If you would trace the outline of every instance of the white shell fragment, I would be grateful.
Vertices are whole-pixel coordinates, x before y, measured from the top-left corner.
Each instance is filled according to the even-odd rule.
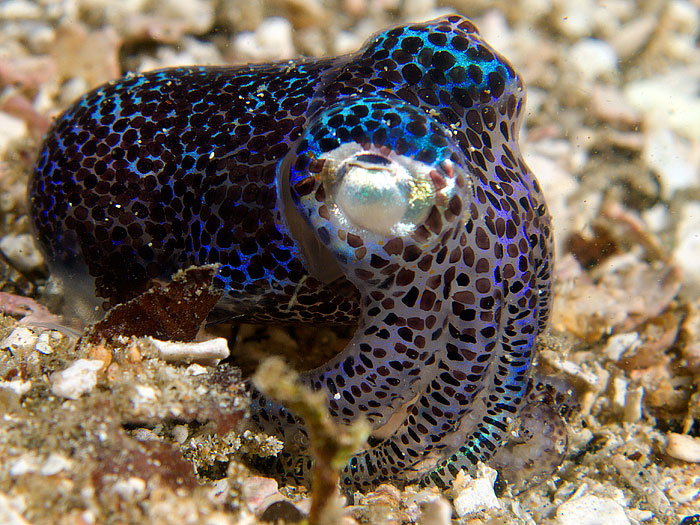
[[[15,379],[10,381],[0,380],[0,391],[5,392],[10,395],[16,396],[18,398],[27,393],[31,388],[32,383],[28,380],[24,381],[19,379]]]
[[[452,511],[449,502],[444,498],[437,498],[423,504],[421,514],[418,520],[418,525],[450,525],[452,522]]]
[[[700,463],[700,439],[692,437],[688,435],[673,433],[669,433],[667,440],[667,445],[666,450],[667,454],[677,459],[688,462],[696,463]]]
[[[8,525],[29,525],[29,522],[24,519],[21,514],[15,506],[15,501],[4,494],[0,492],[0,523]]]
[[[613,500],[590,495],[571,500],[559,506],[556,515],[556,523],[562,525],[629,525],[630,522],[621,506]]]
[[[223,359],[227,358],[230,354],[226,338],[216,338],[200,342],[187,343],[163,341],[147,337],[145,340],[158,350],[161,359],[167,362],[177,362],[194,363],[205,366],[215,366]]]
[[[69,399],[77,399],[84,394],[93,390],[97,382],[97,373],[102,370],[105,363],[101,360],[79,359],[68,368],[60,372],[52,374],[51,379],[51,392],[57,396]]]
[[[494,484],[497,474],[495,470],[481,465],[477,472],[477,478],[468,480],[465,485],[454,498],[454,507],[457,515],[461,518],[468,516],[474,516],[480,513],[493,509],[502,509],[501,505],[494,492]]]
[[[14,352],[24,352],[32,350],[39,337],[26,327],[20,327],[16,328],[6,337],[0,342],[0,349],[7,350]]]
[[[24,272],[31,272],[40,268],[43,264],[43,258],[35,243],[32,235],[28,234],[20,234],[18,235],[7,235],[0,239],[0,249],[16,268]]]

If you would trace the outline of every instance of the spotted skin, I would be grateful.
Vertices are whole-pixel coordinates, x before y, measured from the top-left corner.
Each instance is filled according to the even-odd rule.
[[[225,291],[214,317],[233,321],[354,324],[358,327],[349,345],[330,362],[303,375],[303,382],[327,393],[331,416],[344,423],[365,416],[375,431],[369,447],[351,459],[341,481],[348,488],[367,488],[388,480],[420,479],[424,484],[447,485],[459,470],[489,459],[501,445],[513,418],[523,406],[537,336],[547,322],[550,299],[552,237],[548,212],[538,183],[522,159],[517,141],[525,100],[523,83],[509,63],[482,40],[470,20],[450,15],[430,22],[390,29],[374,37],[359,52],[347,56],[241,67],[187,67],[132,75],[89,92],[55,122],[40,153],[29,189],[33,224],[54,276],[82,286],[111,305],[144,291],[150,279],[166,279],[178,269],[194,264],[221,263],[216,283]],[[307,435],[301,420],[251,387],[252,417],[262,429],[284,437],[286,449],[274,465],[281,476],[307,482],[311,459],[306,455]]]

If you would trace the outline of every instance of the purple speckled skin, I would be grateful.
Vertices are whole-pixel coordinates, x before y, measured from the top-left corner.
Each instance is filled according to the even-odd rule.
[[[87,295],[114,304],[146,290],[150,279],[167,279],[174,271],[192,265],[221,263],[217,284],[225,290],[215,316],[235,321],[357,324],[356,334],[342,353],[302,378],[310,387],[327,392],[330,414],[344,423],[365,416],[376,430],[371,446],[351,459],[342,478],[346,487],[366,488],[386,480],[421,478],[425,484],[445,485],[460,469],[491,458],[522,405],[538,334],[546,324],[550,302],[551,246],[550,219],[538,183],[521,158],[517,141],[525,100],[523,82],[508,62],[485,43],[469,20],[453,15],[425,23],[394,28],[375,36],[355,55],[240,67],[184,67],[132,75],[90,91],[56,120],[45,141],[29,188],[34,228],[56,278],[80,285]],[[305,480],[311,462],[304,450],[304,423],[252,389],[253,418],[263,429],[283,436],[287,446],[275,465],[283,476]],[[356,188],[374,173],[396,181],[406,171],[412,179],[400,179],[398,197],[385,205],[403,224],[363,218],[348,202],[376,210],[382,191],[395,191],[393,184]],[[343,186],[343,175],[357,182]]]

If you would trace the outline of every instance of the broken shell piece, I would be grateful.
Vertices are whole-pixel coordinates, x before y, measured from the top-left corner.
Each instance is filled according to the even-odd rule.
[[[498,473],[493,469],[482,464],[480,464],[477,469],[476,478],[469,478],[460,490],[455,490],[460,483],[455,482],[455,487],[453,487],[454,495],[454,506],[456,513],[460,518],[464,518],[468,516],[474,516],[487,511],[500,511],[502,507],[494,492],[494,484]]]
[[[668,434],[666,451],[668,455],[683,461],[696,463],[700,463],[700,439],[692,437],[688,435],[673,433]]]
[[[215,366],[223,359],[227,358],[230,354],[226,338],[216,338],[205,341],[189,343],[162,341],[151,337],[147,337],[143,340],[152,346],[159,352],[160,358],[167,362],[177,362],[194,363],[205,366]]]
[[[25,327],[16,327],[11,333],[0,342],[0,349],[6,349],[12,352],[23,352],[32,350],[37,341],[38,336],[29,329]]]
[[[105,364],[102,360],[79,359],[69,367],[62,371],[52,374],[51,379],[51,392],[57,396],[70,399],[78,399],[84,394],[93,390],[97,382],[97,373],[103,369]]]

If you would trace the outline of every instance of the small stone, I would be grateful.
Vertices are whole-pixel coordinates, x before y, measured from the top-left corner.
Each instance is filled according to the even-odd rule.
[[[25,122],[4,112],[0,112],[0,153],[5,151],[13,141],[17,140],[26,135],[27,129]]]
[[[437,6],[435,0],[404,0],[402,5],[403,15],[407,20],[419,20],[430,16]]]
[[[18,379],[8,381],[0,380],[0,407],[4,406],[4,408],[15,408],[19,406],[19,402],[22,396],[29,392],[32,384],[29,380],[25,381]]]
[[[224,505],[228,499],[231,487],[230,488],[229,479],[224,478],[214,482],[209,488],[208,495],[210,501],[219,505]]]
[[[623,411],[623,421],[631,423],[637,422],[642,419],[643,411],[644,387],[640,385],[636,386],[637,387],[628,388]]]
[[[137,440],[143,442],[149,442],[162,441],[160,437],[156,433],[149,429],[145,428],[138,428],[133,431],[132,436]]]
[[[158,350],[161,359],[167,362],[183,362],[196,363],[200,365],[213,366],[217,365],[219,361],[228,357],[230,353],[227,340],[224,338],[216,338],[205,341],[193,343],[187,343],[163,341],[148,337],[144,339]]]
[[[628,83],[624,89],[624,95],[630,104],[643,113],[645,126],[650,130],[670,128],[681,136],[696,142],[700,141],[700,99],[697,95],[696,87],[700,78],[700,70],[695,71],[686,67],[671,69],[657,76]]]
[[[50,345],[50,334],[47,332],[43,332],[45,333],[40,334],[34,348],[38,352],[45,355],[53,354],[53,350]]]
[[[253,61],[282,60],[291,58],[296,54],[292,38],[292,25],[288,20],[276,17],[264,19],[255,32],[244,32],[239,34],[234,38],[232,46],[237,58],[243,61]]]
[[[673,252],[673,260],[683,271],[685,279],[693,281],[700,287],[700,267],[697,263],[700,259],[700,203],[696,202],[686,202],[680,210],[680,218],[676,233],[676,246]]]
[[[444,498],[437,498],[423,504],[421,510],[421,514],[418,520],[418,525],[450,525],[452,522],[451,518],[452,514],[452,510],[448,501]]]
[[[124,499],[128,501],[142,494],[146,491],[146,484],[143,479],[136,477],[131,477],[125,480],[123,479],[118,480],[112,487],[113,492],[117,494]]]
[[[619,376],[613,378],[611,386],[612,386],[612,403],[613,407],[617,412],[621,412],[624,408],[627,394],[628,382],[624,377]]]
[[[578,498],[568,501],[558,507],[556,515],[556,523],[563,525],[630,525],[630,522],[626,515],[624,510],[619,504],[612,500],[591,495]]]
[[[687,462],[696,463],[700,463],[700,438],[694,438],[688,435],[673,433],[669,433],[667,439],[667,443],[666,450],[667,454],[674,458]]]
[[[172,430],[171,434],[174,441],[180,444],[184,444],[189,436],[189,430],[187,425],[176,425]]]
[[[640,337],[637,332],[629,332],[610,336],[603,351],[607,358],[613,361],[618,361],[625,352],[636,349],[641,343]]]
[[[286,12],[293,25],[296,29],[300,29],[316,27],[320,27],[328,23],[329,13],[325,6],[326,2],[319,0],[279,0],[283,6]]]
[[[10,476],[15,477],[19,477],[27,474],[36,472],[39,468],[39,459],[35,454],[27,453],[14,460],[10,466],[9,471]]]
[[[97,382],[97,373],[102,370],[104,366],[104,362],[100,360],[79,359],[68,368],[60,372],[55,373],[51,375],[51,392],[57,396],[70,399],[77,399],[83,395],[93,390]]]
[[[465,485],[454,498],[454,507],[457,514],[460,518],[470,516],[474,516],[478,514],[492,509],[497,510],[502,508],[494,492],[494,485],[497,475],[496,471],[490,468],[481,465],[477,473],[477,478],[467,479]]]
[[[0,342],[0,349],[5,349],[14,353],[19,352],[27,352],[32,350],[37,342],[38,336],[26,327],[20,327],[15,328],[7,337]]]
[[[652,131],[648,134],[642,154],[646,163],[661,179],[663,193],[666,198],[672,197],[677,190],[686,190],[700,185],[700,173],[698,168],[691,159],[691,154],[688,145],[682,142],[671,129],[664,128]]]
[[[19,235],[6,235],[0,242],[0,249],[4,254],[17,269],[23,272],[32,272],[40,269],[43,265],[43,258],[40,252],[37,248],[32,235],[28,234],[21,234]],[[0,121],[0,130],[3,124]]]
[[[608,43],[602,40],[591,38],[585,38],[576,43],[570,50],[568,56],[572,65],[579,73],[584,80],[591,81],[598,77],[611,75],[617,71],[618,57],[614,48]]]
[[[15,507],[12,500],[4,494],[0,492],[0,523],[7,525],[30,525],[28,521],[26,521]]]
[[[556,17],[556,22],[559,30],[565,35],[573,39],[579,38],[592,33],[595,25],[595,21],[593,15],[595,4],[592,0],[564,0],[559,7],[561,11],[561,16]]]
[[[265,501],[272,496],[279,494],[277,481],[273,479],[259,476],[251,476],[244,480],[241,488],[244,499],[252,511],[256,513],[261,510],[261,507]]]
[[[195,363],[187,367],[184,373],[189,376],[195,376],[204,375],[208,373],[208,369],[204,367]]]
[[[33,2],[25,0],[6,0],[0,3],[0,20],[18,20],[39,19],[42,15],[42,9]]]
[[[163,20],[177,22],[187,22],[181,31],[196,34],[203,34],[210,30],[215,20],[214,3],[208,0],[163,0],[151,4],[155,11],[154,15],[156,20]]]
[[[57,453],[52,453],[41,466],[39,472],[45,476],[51,476],[57,474],[62,471],[68,471],[73,467],[73,462],[69,459]]]
[[[134,386],[130,399],[131,402],[135,408],[139,412],[144,410],[144,406],[148,405],[148,406],[152,405],[158,401],[159,394],[157,390],[151,386],[138,384]]]

